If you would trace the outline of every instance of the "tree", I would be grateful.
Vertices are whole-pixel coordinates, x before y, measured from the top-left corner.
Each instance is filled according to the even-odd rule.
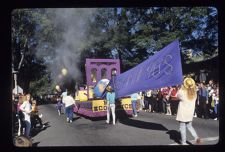
[[[44,16],[43,11],[44,10],[38,9],[15,9],[12,13],[12,64],[16,71],[19,63],[23,53],[24,55],[24,61],[21,66],[21,68],[18,74],[18,82],[26,92],[29,92],[29,82],[32,81],[39,79],[44,75],[46,74],[46,66],[44,60],[36,57],[36,50],[38,46],[43,39],[40,39],[40,37],[37,37],[37,31],[40,24],[40,22],[44,22],[46,16]],[[46,38],[44,31],[43,33],[42,31],[42,38]]]
[[[122,71],[125,71],[140,63],[167,45],[175,39],[180,40],[180,47],[182,51],[182,60],[184,64],[187,61],[194,61],[196,58],[185,58],[185,50],[189,49],[193,49],[193,57],[197,54],[201,57],[214,56],[217,52],[218,44],[217,9],[210,7],[152,7],[148,8],[100,8],[92,10],[88,13],[86,9],[60,9],[58,12],[58,9],[17,9],[12,12],[12,41],[13,63],[15,67],[19,64],[22,52],[25,52],[24,61],[17,79],[25,90],[29,90],[29,82],[37,83],[48,74],[52,79],[54,74],[54,70],[47,68],[51,65],[56,65],[56,61],[63,57],[70,61],[77,53],[80,58],[77,58],[76,63],[84,74],[85,66],[85,58],[116,58],[120,59],[122,67]],[[73,54],[66,55],[61,52],[65,49],[76,50],[71,52]],[[78,32],[74,32],[79,24],[88,21]],[[55,73],[57,74],[61,67],[55,68]],[[66,40],[65,36],[70,36]],[[79,45],[77,48],[74,44]],[[72,32],[68,31],[68,27]]]
[[[94,20],[93,25],[99,25],[97,26],[92,26],[91,31],[96,28],[100,28],[99,33],[105,33],[101,35],[103,41],[96,41],[90,48],[94,49],[96,54],[101,53],[106,50],[113,56],[123,60],[123,70],[131,68],[167,45],[174,40],[179,39],[181,46],[181,50],[192,49],[194,53],[202,52],[202,55],[214,54],[218,46],[217,25],[217,12],[215,8],[207,7],[196,7],[192,8],[188,7],[173,7],[169,8],[165,7],[153,7],[151,8],[125,8],[103,9],[97,15],[96,20]],[[183,58],[184,62],[191,59]],[[96,33],[92,33],[94,38]],[[98,45],[98,49],[94,48]],[[100,30],[104,28],[103,32]]]

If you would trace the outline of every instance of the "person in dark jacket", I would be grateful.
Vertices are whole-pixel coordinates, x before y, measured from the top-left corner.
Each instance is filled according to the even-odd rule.
[[[202,117],[204,117],[204,119],[208,119],[208,105],[207,107],[208,101],[208,91],[206,87],[202,81],[200,84],[199,93],[198,91],[199,98],[197,99],[199,99],[200,115]]]

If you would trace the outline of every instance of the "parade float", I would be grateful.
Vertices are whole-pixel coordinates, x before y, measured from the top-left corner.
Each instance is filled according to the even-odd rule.
[[[80,87],[78,91],[76,92],[75,97],[77,107],[74,107],[74,112],[88,117],[102,117],[106,116],[107,110],[106,100],[101,96],[104,92],[106,87],[110,81],[110,80],[114,79],[115,76],[120,74],[120,63],[119,59],[86,59],[85,69],[86,73],[86,87]],[[121,111],[122,111],[128,116],[132,115],[132,110],[131,99],[128,95],[128,97],[123,97],[116,100],[116,112]]]

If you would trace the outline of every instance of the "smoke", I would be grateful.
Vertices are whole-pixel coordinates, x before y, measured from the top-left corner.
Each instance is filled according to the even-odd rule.
[[[88,27],[88,21],[95,13],[97,9],[91,8],[67,8],[65,9],[57,8],[55,9],[48,9],[48,15],[51,15],[46,19],[50,20],[55,29],[60,29],[59,30],[58,33],[53,33],[58,31],[56,30],[50,34],[53,34],[50,36],[55,36],[60,33],[63,33],[59,35],[60,41],[53,46],[46,42],[45,44],[39,44],[40,47],[36,53],[37,57],[40,57],[46,59],[47,66],[51,74],[52,79],[58,84],[62,83],[63,79],[67,79],[72,79],[76,81],[80,81],[82,79],[82,75],[79,69],[80,65],[78,65],[80,61],[80,56],[82,52],[88,44],[87,36],[86,31]],[[66,78],[62,75],[61,70],[64,68],[66,68],[68,72]],[[42,24],[42,29],[44,26]],[[46,22],[43,24],[47,24]]]

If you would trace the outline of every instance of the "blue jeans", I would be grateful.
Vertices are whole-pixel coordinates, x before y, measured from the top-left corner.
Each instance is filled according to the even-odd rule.
[[[134,116],[135,115],[137,115],[136,104],[136,100],[132,100],[131,103],[132,101],[132,107]]]
[[[218,114],[219,104],[215,104],[214,109],[216,116]]]
[[[70,106],[66,107],[65,108],[66,113],[68,119],[69,117],[69,121],[70,119],[72,122],[73,116],[73,105]]]
[[[197,135],[195,130],[192,126],[192,122],[180,122],[180,126],[181,140],[181,144],[186,144],[186,126],[190,132],[195,139],[196,141],[198,137],[198,135]]]
[[[30,132],[31,126],[31,122],[30,122],[26,120],[25,121],[25,136],[29,138],[30,138]]]

